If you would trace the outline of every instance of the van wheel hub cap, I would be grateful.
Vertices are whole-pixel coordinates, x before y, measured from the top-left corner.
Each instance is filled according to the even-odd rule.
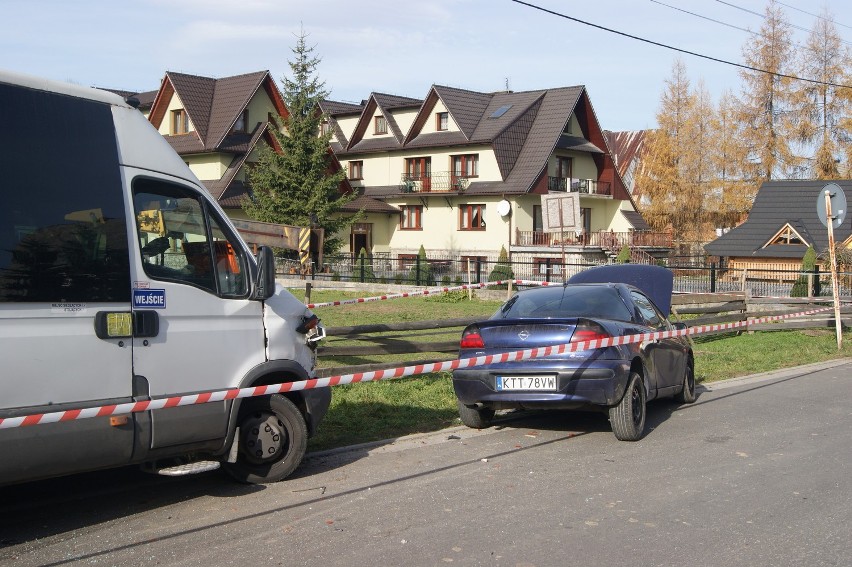
[[[255,463],[262,463],[275,460],[283,450],[287,440],[286,430],[282,421],[273,414],[263,413],[249,415],[242,425],[243,434],[241,441],[240,451],[251,461]]]

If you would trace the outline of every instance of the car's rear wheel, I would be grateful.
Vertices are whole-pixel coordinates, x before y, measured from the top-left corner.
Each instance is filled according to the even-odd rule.
[[[301,462],[306,451],[308,434],[305,420],[298,408],[288,399],[281,395],[277,394],[246,400],[241,408],[238,422],[239,432],[237,458],[236,462],[223,464],[226,471],[237,480],[246,483],[267,483],[282,480],[292,473]]]
[[[458,407],[461,420],[463,424],[471,428],[477,429],[481,429],[489,427],[495,414],[494,410],[489,408],[476,406],[467,406],[458,400]]]
[[[681,392],[677,394],[675,398],[678,402],[683,403],[690,404],[696,401],[695,386],[693,363],[688,361],[685,371],[682,388]]]
[[[609,409],[609,419],[616,438],[623,441],[638,441],[643,435],[645,426],[646,408],[646,395],[641,375],[635,371],[630,374],[628,386],[622,399],[619,404]]]

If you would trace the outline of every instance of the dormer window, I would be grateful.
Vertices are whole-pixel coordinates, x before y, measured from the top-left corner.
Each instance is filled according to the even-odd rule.
[[[185,109],[177,109],[172,111],[171,130],[171,134],[174,135],[184,134],[188,133],[188,121]]]
[[[774,245],[804,245],[806,243],[799,233],[789,224],[785,224],[785,226],[769,240],[765,246]]]
[[[244,109],[243,111],[237,119],[234,125],[233,130],[235,132],[246,132],[248,123],[248,109]]]
[[[440,131],[444,131],[448,130],[448,112],[438,112],[436,115],[436,130]]]
[[[388,132],[388,127],[386,118],[383,116],[375,116],[375,135],[385,134],[389,133]]]

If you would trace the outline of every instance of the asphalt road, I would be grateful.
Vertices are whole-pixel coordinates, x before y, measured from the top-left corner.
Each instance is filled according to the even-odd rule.
[[[292,479],[271,486],[236,486],[217,472],[177,479],[149,476],[132,469],[102,472],[0,489],[0,566],[117,565],[245,566],[290,565],[330,566],[471,565],[537,566],[564,565],[816,566],[852,564],[852,435],[852,361],[844,360],[713,385],[690,407],[662,401],[649,404],[649,434],[638,443],[617,442],[602,414],[536,413],[514,416],[481,433],[461,427],[384,444],[310,456]]]

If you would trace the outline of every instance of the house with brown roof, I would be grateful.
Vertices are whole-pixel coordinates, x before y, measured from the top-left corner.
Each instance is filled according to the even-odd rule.
[[[166,73],[148,114],[149,120],[166,139],[231,216],[245,217],[240,207],[242,200],[249,192],[246,165],[254,160],[260,143],[276,144],[270,128],[277,128],[277,116],[287,114],[285,103],[268,70],[251,73],[219,79],[173,72]]]
[[[434,85],[423,100],[375,92],[359,104],[324,101],[322,107],[333,135],[331,147],[360,196],[354,204],[366,210],[365,221],[352,227],[349,246],[354,253],[363,248],[374,254],[385,253],[405,260],[423,245],[430,257],[447,256],[494,259],[503,246],[515,260],[542,264],[564,254],[569,261],[600,260],[617,253],[624,244],[651,254],[664,255],[670,247],[670,235],[652,232],[642,219],[612,159],[612,155],[584,86],[520,92],[485,93]],[[579,209],[579,226],[568,232],[546,232],[546,200],[553,195],[569,196]]]

